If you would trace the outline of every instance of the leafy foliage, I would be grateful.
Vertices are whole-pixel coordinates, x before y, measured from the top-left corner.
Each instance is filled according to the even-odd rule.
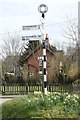
[[[73,82],[75,84],[76,84],[80,85],[80,79],[78,79]]]
[[[78,116],[79,110],[78,112],[79,101],[78,103],[79,99],[79,96],[75,94],[69,95],[71,94],[65,93],[62,94],[57,92],[51,93],[47,93],[49,94],[45,95],[40,92],[34,92],[34,94],[29,94],[28,96],[16,98],[11,101],[8,101],[2,105],[2,111],[3,109],[2,116],[4,118],[30,118],[28,119],[33,118],[38,118],[36,117],[45,118],[67,118],[65,117],[70,118],[77,118]]]
[[[49,49],[53,52],[57,51],[57,48],[55,46],[51,45],[49,45]]]

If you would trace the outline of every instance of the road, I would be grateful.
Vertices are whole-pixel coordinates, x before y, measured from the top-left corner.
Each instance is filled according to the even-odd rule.
[[[25,95],[3,95],[5,96],[0,95],[0,105],[5,102],[9,100],[12,100],[13,98],[24,97],[28,97]]]
[[[9,100],[13,100],[11,98],[7,99],[9,98],[2,99],[4,98],[0,98],[0,105],[5,102]]]
[[[5,102],[9,100],[11,100],[15,97],[13,96],[1,96],[0,94],[0,105]]]

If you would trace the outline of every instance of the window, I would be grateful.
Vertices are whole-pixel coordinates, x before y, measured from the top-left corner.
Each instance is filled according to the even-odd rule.
[[[39,66],[42,66],[42,59],[39,59]]]
[[[34,73],[31,72],[29,75],[30,78],[32,79],[34,77]]]

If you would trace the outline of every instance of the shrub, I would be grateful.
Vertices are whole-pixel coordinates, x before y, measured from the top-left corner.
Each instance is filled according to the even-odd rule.
[[[80,79],[78,79],[74,81],[73,84],[76,84],[80,85]]]
[[[46,118],[63,118],[61,117],[65,118],[66,117],[73,118],[78,116],[78,110],[79,102],[78,104],[79,99],[78,95],[74,94],[71,95],[67,93],[63,93],[63,94],[57,92],[51,93],[47,93],[49,94],[45,95],[40,92],[34,92],[34,94],[29,94],[28,96],[19,98],[16,98],[11,101],[9,101],[3,104],[2,107],[3,112],[2,113],[3,118],[30,118],[28,119],[33,118],[39,117]]]

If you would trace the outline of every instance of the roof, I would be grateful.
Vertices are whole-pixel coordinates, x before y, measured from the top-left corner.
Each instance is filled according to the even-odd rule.
[[[39,45],[36,49],[29,54],[25,59],[26,60],[35,52],[39,49],[42,48],[42,45]],[[47,49],[53,56],[54,54],[50,49],[46,47],[46,51]]]

